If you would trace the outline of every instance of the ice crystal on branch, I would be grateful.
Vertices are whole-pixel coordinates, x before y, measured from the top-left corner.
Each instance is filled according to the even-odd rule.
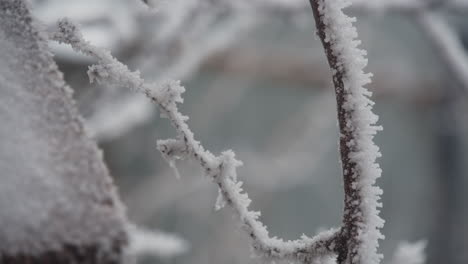
[[[303,238],[299,240],[289,241],[269,237],[267,229],[259,220],[260,213],[248,209],[251,201],[242,188],[242,183],[237,180],[236,168],[243,164],[235,158],[235,153],[229,150],[217,156],[206,150],[195,138],[187,123],[188,117],[181,114],[178,109],[177,104],[183,101],[181,95],[184,90],[179,81],[168,81],[161,84],[149,84],[144,82],[138,72],[132,72],[124,65],[111,56],[109,52],[93,46],[82,38],[76,31],[77,27],[65,19],[58,22],[60,34],[51,34],[55,40],[72,45],[74,50],[93,57],[99,62],[92,69],[93,74],[98,80],[125,87],[144,94],[151,100],[157,104],[163,117],[168,119],[177,132],[177,139],[158,140],[158,149],[174,168],[175,159],[192,159],[200,165],[204,172],[218,187],[220,195],[218,199],[218,207],[224,203],[232,209],[241,222],[242,228],[251,239],[253,248],[259,256],[273,259],[277,258],[303,262],[309,261],[327,255],[332,254],[331,247],[335,238],[336,231],[325,232],[313,238]]]
[[[384,238],[379,230],[383,225],[384,221],[379,217],[380,197],[382,191],[379,187],[375,186],[376,180],[381,174],[381,170],[376,160],[380,155],[379,149],[373,142],[374,135],[383,128],[375,125],[378,118],[372,111],[373,101],[368,97],[372,94],[363,86],[370,83],[371,74],[363,72],[367,64],[366,52],[358,47],[360,43],[356,29],[353,25],[356,19],[343,14],[343,9],[352,3],[346,0],[310,0],[313,10],[319,36],[325,49],[332,72],[337,102],[338,117],[340,133],[340,150],[344,180],[345,202],[343,225],[338,250],[338,263],[372,264],[379,263],[383,256],[377,253],[378,240]]]

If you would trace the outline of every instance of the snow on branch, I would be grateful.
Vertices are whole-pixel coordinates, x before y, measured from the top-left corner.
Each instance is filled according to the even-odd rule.
[[[438,15],[427,12],[418,14],[415,19],[435,49],[441,59],[447,67],[449,71],[466,93],[468,95],[468,57],[463,46],[458,37],[456,32]]]
[[[258,256],[270,259],[285,259],[307,263],[314,259],[333,253],[333,246],[337,237],[337,230],[331,230],[320,234],[312,238],[304,237],[294,241],[284,241],[275,237],[270,237],[266,227],[259,220],[260,213],[248,209],[251,201],[242,188],[242,182],[237,179],[236,168],[242,164],[235,156],[231,150],[226,151],[217,156],[206,150],[195,138],[187,123],[188,117],[183,115],[179,112],[177,104],[183,102],[181,95],[185,90],[178,81],[169,80],[160,84],[145,83],[138,72],[131,72],[128,67],[113,58],[109,52],[94,46],[84,40],[76,25],[65,19],[58,21],[58,31],[50,35],[54,40],[71,45],[73,49],[97,59],[97,64],[90,66],[88,73],[90,81],[109,82],[114,85],[124,86],[134,91],[142,93],[158,105],[162,117],[168,118],[177,133],[177,139],[159,140],[157,145],[164,158],[169,161],[172,167],[176,159],[191,159],[196,161],[202,168],[205,174],[218,186],[220,195],[217,202],[217,208],[221,208],[226,205],[233,209],[242,224],[242,228],[252,240],[252,246]]]
[[[380,262],[382,255],[377,253],[378,240],[384,238],[379,230],[385,222],[379,217],[380,197],[382,190],[375,185],[376,180],[381,174],[381,169],[375,161],[380,155],[379,149],[373,142],[374,135],[383,128],[375,125],[379,118],[371,111],[374,102],[370,100],[371,93],[363,86],[370,83],[371,74],[364,73],[363,69],[367,65],[366,52],[358,47],[360,43],[356,28],[351,24],[356,21],[342,12],[343,8],[349,6],[350,2],[343,0],[310,0],[316,24],[317,32],[324,47],[329,64],[332,71],[336,97],[340,135],[339,143],[345,194],[343,224],[337,244],[338,263],[363,264],[375,264]]]

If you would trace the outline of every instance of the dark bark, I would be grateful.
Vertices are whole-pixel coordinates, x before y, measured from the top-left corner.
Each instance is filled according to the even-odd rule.
[[[352,260],[357,253],[356,249],[359,243],[357,239],[359,230],[358,225],[362,222],[360,211],[360,204],[361,198],[357,189],[352,187],[355,181],[354,174],[357,164],[349,159],[349,154],[354,150],[348,143],[354,141],[353,132],[347,125],[347,121],[351,119],[352,111],[344,108],[345,99],[347,94],[344,88],[344,82],[343,78],[346,73],[346,68],[337,66],[338,59],[333,53],[331,43],[325,41],[326,26],[319,11],[319,3],[323,0],[310,0],[318,35],[324,48],[329,65],[333,73],[333,81],[337,105],[337,114],[340,136],[339,143],[339,147],[343,178],[344,196],[344,210],[340,235],[336,242],[337,263],[340,264],[344,263],[348,260]]]

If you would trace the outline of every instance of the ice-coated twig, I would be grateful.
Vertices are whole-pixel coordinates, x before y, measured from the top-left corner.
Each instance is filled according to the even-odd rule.
[[[181,95],[185,90],[178,81],[168,81],[158,85],[145,83],[138,72],[131,72],[128,67],[113,58],[109,52],[94,46],[84,40],[77,27],[67,19],[63,19],[58,22],[58,31],[50,35],[54,40],[71,45],[74,50],[97,59],[97,64],[90,66],[88,73],[90,81],[107,82],[116,85],[124,86],[130,89],[144,94],[158,105],[162,116],[168,118],[177,132],[177,139],[158,140],[158,148],[166,159],[170,161],[189,158],[198,162],[207,176],[213,180],[218,187],[221,196],[218,200],[218,209],[224,204],[229,206],[239,218],[242,224],[242,228],[252,240],[252,246],[258,256],[274,259],[288,259],[308,263],[315,258],[331,254],[337,237],[337,230],[332,230],[324,232],[312,238],[305,237],[294,241],[284,241],[275,237],[270,237],[266,228],[259,220],[260,213],[248,209],[251,201],[242,188],[242,182],[237,180],[236,167],[241,166],[241,162],[235,159],[234,152],[228,150],[216,156],[203,148],[199,141],[195,140],[194,135],[186,123],[188,117],[181,114],[178,109],[177,104],[183,102]]]
[[[436,14],[428,12],[419,13],[415,18],[422,30],[430,41],[441,59],[447,67],[451,75],[455,78],[459,85],[463,88],[464,92],[468,95],[468,57],[457,34],[443,18]]]
[[[343,220],[342,226],[336,248],[338,264],[378,264],[383,256],[377,253],[378,245],[378,240],[384,238],[379,230],[383,225],[384,221],[379,217],[380,197],[382,190],[375,185],[376,180],[381,174],[381,170],[376,160],[380,155],[379,148],[373,143],[373,137],[381,127],[375,125],[379,118],[372,112],[373,101],[370,100],[371,93],[363,86],[370,83],[371,74],[364,73],[363,69],[367,66],[366,52],[358,47],[360,43],[356,29],[352,23],[356,20],[342,13],[343,8],[349,6],[350,2],[345,0],[310,0],[316,24],[317,33],[321,40],[332,72],[337,104],[338,120],[340,134],[339,145],[345,194]]]

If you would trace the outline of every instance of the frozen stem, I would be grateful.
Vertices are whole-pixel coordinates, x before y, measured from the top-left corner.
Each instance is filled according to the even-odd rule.
[[[380,204],[379,200],[382,190],[374,185],[377,178],[380,177],[381,171],[378,165],[375,161],[380,155],[378,147],[373,143],[373,137],[380,128],[374,125],[379,118],[371,112],[373,103],[368,97],[372,94],[363,86],[370,83],[371,74],[364,73],[363,69],[367,65],[366,52],[358,48],[360,42],[357,38],[356,28],[351,24],[356,20],[344,14],[341,10],[349,5],[349,1],[340,0],[310,0],[318,34],[324,48],[333,77],[337,106],[337,114],[340,134],[339,145],[344,186],[344,210],[342,224],[335,248],[338,264],[375,264],[380,262],[382,256],[377,253],[378,240],[383,238],[379,230],[383,225],[384,221],[378,216]]]

